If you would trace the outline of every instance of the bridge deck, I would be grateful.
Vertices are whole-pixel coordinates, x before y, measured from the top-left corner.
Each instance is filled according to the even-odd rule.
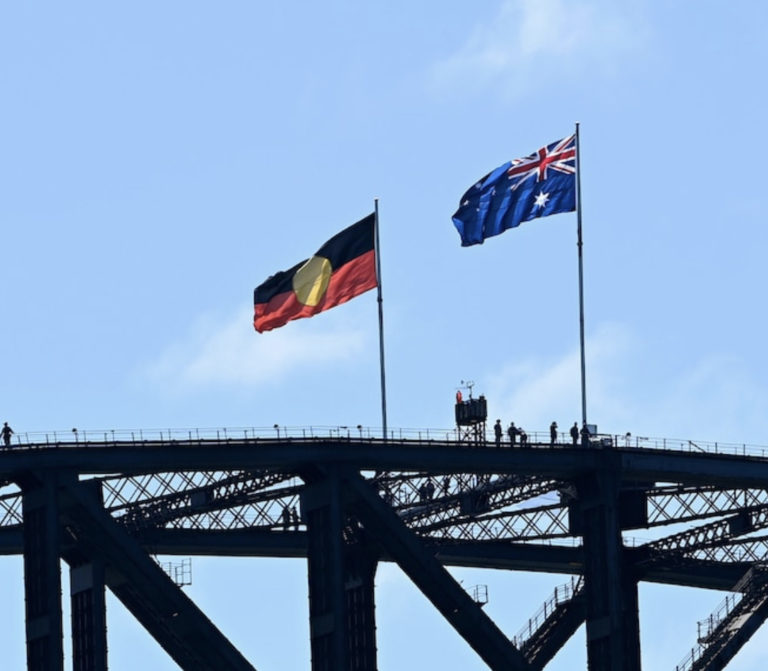
[[[172,470],[299,469],[310,465],[325,464],[345,465],[358,470],[412,471],[426,469],[436,473],[510,473],[569,479],[598,468],[608,468],[620,471],[624,479],[703,485],[750,487],[768,487],[768,457],[656,447],[620,447],[596,445],[586,448],[560,444],[530,443],[525,447],[496,446],[492,443],[472,444],[430,439],[381,440],[374,437],[334,437],[214,438],[37,442],[16,444],[0,451],[0,479],[12,479],[15,474],[30,470],[67,469],[86,475],[112,473],[131,475]]]

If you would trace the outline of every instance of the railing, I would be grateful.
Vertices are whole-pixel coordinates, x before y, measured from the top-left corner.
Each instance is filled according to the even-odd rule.
[[[276,424],[272,426],[250,427],[229,427],[146,429],[107,429],[39,431],[14,433],[10,447],[45,446],[97,443],[168,443],[214,441],[267,440],[313,439],[335,439],[382,440],[381,428],[340,425],[336,426],[287,426]],[[453,442],[458,440],[457,430],[426,429],[397,429],[389,432],[388,439],[424,442]]]
[[[697,622],[697,628],[698,632],[696,644],[690,650],[684,658],[675,666],[675,671],[690,671],[693,667],[697,660],[701,658],[709,643],[709,638],[713,633],[731,613],[743,598],[743,594],[739,593],[735,593],[731,595],[727,595],[725,599],[707,619]],[[704,632],[702,635],[702,628]]]
[[[570,582],[556,587],[553,594],[542,606],[528,621],[511,640],[513,644],[519,649],[541,626],[544,622],[560,604],[570,601],[583,587],[583,576],[576,578],[572,577]]]
[[[688,653],[675,668],[675,671],[690,671],[693,667],[697,660],[701,658],[710,642],[713,635],[730,616],[751,590],[765,584],[766,576],[765,567],[754,567],[747,574],[734,588],[735,592],[726,596],[725,598],[706,619],[697,622],[697,643]]]
[[[726,595],[726,597],[706,619],[697,622],[697,642],[701,644],[706,644],[715,631],[726,619],[731,614],[735,608],[742,600],[744,595],[737,592],[737,593]]]
[[[184,558],[179,561],[170,561],[162,562],[156,557],[153,558],[161,568],[173,581],[179,587],[188,586],[192,584],[192,569],[191,558]]]
[[[698,642],[683,659],[680,663],[675,666],[675,671],[690,671],[693,667],[696,661],[702,656],[706,646]]]
[[[251,427],[228,427],[167,429],[97,429],[83,430],[75,428],[67,430],[20,432],[13,434],[10,447],[46,447],[97,444],[154,443],[196,443],[204,441],[228,442],[232,441],[344,439],[348,440],[379,441],[383,439],[381,428],[358,425],[293,426],[276,424],[271,426]],[[768,458],[768,445],[717,442],[685,439],[632,436],[628,434],[600,434],[591,438],[590,445],[596,448],[649,449]],[[470,447],[477,443],[460,441],[461,435],[457,429],[425,428],[402,428],[389,430],[388,440],[419,444],[444,443],[461,443]],[[523,448],[517,443],[515,449],[547,449],[551,447],[549,431],[528,432],[528,444]],[[554,444],[555,448],[569,447],[573,444],[568,435],[561,433]],[[501,446],[508,449],[511,445],[503,440]],[[492,446],[496,443],[492,438],[485,444]]]

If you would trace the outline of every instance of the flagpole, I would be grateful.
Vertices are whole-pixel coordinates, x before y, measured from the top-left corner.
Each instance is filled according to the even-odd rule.
[[[377,290],[379,334],[380,368],[382,421],[383,439],[387,441],[387,426],[386,395],[384,353],[383,316],[383,306],[381,272],[379,232],[379,199],[375,198],[374,222],[375,234],[375,254],[376,268]]]
[[[582,426],[586,426],[587,422],[586,395],[585,368],[584,315],[583,269],[583,256],[581,195],[580,178],[581,173],[580,156],[579,124],[578,121],[575,125],[576,153],[576,193],[577,227],[578,266],[579,282],[579,315],[580,339],[581,385]]]

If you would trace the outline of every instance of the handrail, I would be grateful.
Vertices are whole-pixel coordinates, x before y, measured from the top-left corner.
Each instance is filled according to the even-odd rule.
[[[207,441],[230,442],[268,440],[349,440],[374,441],[383,439],[381,428],[346,425],[285,426],[276,424],[271,426],[232,427],[128,429],[79,429],[19,432],[12,436],[10,448],[30,448],[72,446],[85,446],[95,443],[102,445],[131,443],[135,444],[200,443]],[[600,449],[617,447],[624,449],[679,451],[768,458],[768,445],[651,437],[626,434],[599,434],[591,439],[591,446]],[[458,443],[469,447],[477,444],[460,440],[461,435],[455,427],[451,429],[439,428],[404,428],[388,430],[388,439],[417,444]],[[515,449],[551,449],[549,431],[528,432],[528,444],[523,448],[517,443]],[[570,447],[573,442],[563,434],[559,434],[553,448],[558,449]],[[502,440],[501,447],[510,449],[509,443]],[[488,440],[484,445],[493,446],[496,441]]]
[[[721,602],[709,616],[703,620],[697,621],[697,642],[705,644],[719,626],[724,622],[742,600],[744,596],[744,593],[737,592],[737,593],[726,595],[725,599]]]
[[[572,600],[574,596],[580,592],[583,586],[583,576],[578,576],[578,578],[571,578],[570,582],[556,587],[553,594],[526,623],[511,640],[513,644],[519,649],[540,627],[543,623],[552,613],[558,605]]]
[[[695,663],[703,654],[710,642],[712,636],[742,602],[747,594],[757,585],[765,585],[765,566],[756,566],[749,570],[742,580],[734,587],[735,592],[726,596],[723,600],[706,619],[697,622],[697,643],[676,666],[674,671],[690,671]]]

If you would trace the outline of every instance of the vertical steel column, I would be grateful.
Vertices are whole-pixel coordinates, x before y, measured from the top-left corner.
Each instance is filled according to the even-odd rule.
[[[345,590],[346,598],[348,646],[349,650],[349,671],[376,671],[377,663],[374,578],[377,566],[376,559],[368,554],[364,548],[357,544],[348,547],[346,553]]]
[[[348,668],[346,637],[346,626],[343,572],[343,514],[338,477],[329,477],[321,482],[306,489],[301,498],[302,513],[308,532],[308,574],[312,671],[341,671]]]
[[[61,595],[61,577],[59,553],[60,546],[57,496],[55,475],[45,474],[23,492],[22,503],[23,511],[24,569],[27,663],[27,671],[63,671],[63,637]]]
[[[624,557],[619,508],[620,474],[618,469],[610,467],[611,454],[605,453],[605,467],[577,483],[579,496],[585,560],[584,567],[585,580],[588,669],[592,671],[641,671],[640,653],[637,584],[632,569]]]
[[[70,568],[70,577],[73,671],[107,671],[106,601],[105,596],[105,569],[102,561],[94,561]]]
[[[345,542],[344,531],[347,521],[339,478],[334,474],[320,482],[307,486],[301,496],[302,515],[308,529],[308,574],[312,671],[376,671],[374,591],[375,560],[371,559],[360,546]]]

